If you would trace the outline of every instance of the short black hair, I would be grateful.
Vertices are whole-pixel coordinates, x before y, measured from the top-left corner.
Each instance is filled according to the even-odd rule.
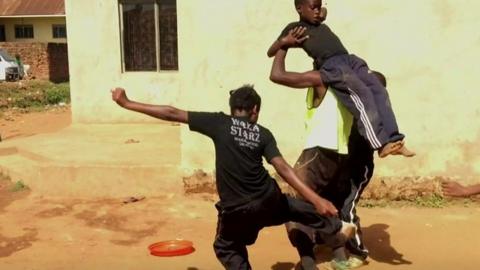
[[[294,0],[295,7],[296,7],[305,3],[306,0]]]
[[[377,71],[372,71],[372,72],[379,80],[384,87],[387,87],[387,83],[386,78],[383,74]]]
[[[246,84],[239,88],[230,91],[230,96],[229,103],[231,111],[237,110],[241,110],[252,111],[256,104],[258,110],[260,110],[261,102],[261,98],[255,90],[253,86]]]

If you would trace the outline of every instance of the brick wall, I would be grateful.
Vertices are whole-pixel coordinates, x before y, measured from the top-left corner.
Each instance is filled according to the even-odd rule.
[[[67,44],[55,43],[42,43],[38,42],[32,43],[2,42],[0,42],[0,48],[4,49],[13,57],[18,53],[24,65],[29,65],[28,78],[35,79],[43,79],[55,82],[69,81],[68,60],[68,55]]]

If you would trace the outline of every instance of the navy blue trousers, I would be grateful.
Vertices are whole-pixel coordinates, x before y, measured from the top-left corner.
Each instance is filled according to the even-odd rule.
[[[393,112],[388,94],[386,89],[381,83],[375,74],[371,73],[366,62],[362,59],[354,55],[346,55],[332,56],[322,64],[320,71],[324,83],[330,85],[334,90],[336,95],[339,99],[354,116],[356,120],[356,125],[360,133],[370,144],[373,149],[379,149],[387,143],[402,140],[405,136],[399,132],[395,116]]]

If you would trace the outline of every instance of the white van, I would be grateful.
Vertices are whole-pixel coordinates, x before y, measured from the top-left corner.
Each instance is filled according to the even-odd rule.
[[[19,79],[19,68],[14,58],[7,53],[4,49],[0,49],[0,81],[15,81]]]

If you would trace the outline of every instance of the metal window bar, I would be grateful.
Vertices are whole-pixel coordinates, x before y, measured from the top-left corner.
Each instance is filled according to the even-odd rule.
[[[154,11],[155,33],[155,39],[156,67],[156,71],[158,72],[162,71],[161,60],[161,43],[160,16],[161,0],[151,0],[152,2],[145,0],[128,0],[128,2],[125,0],[119,0],[119,16],[120,38],[121,60],[121,66],[122,72],[126,72],[125,53],[125,27],[124,22],[125,24],[124,17],[124,4],[137,3],[141,4],[150,2],[154,4]]]
[[[123,3],[120,3],[119,8],[119,15],[120,13],[119,19],[120,27],[120,31],[121,57],[122,73],[126,72],[125,58],[124,47],[124,34],[125,36],[124,29],[124,24],[123,11],[124,13],[123,7]]]
[[[161,59],[160,52],[160,31],[159,20],[160,22],[159,13],[160,15],[159,6],[159,0],[156,0],[155,3],[155,33],[156,53],[156,66],[157,72],[160,72],[161,71],[161,67],[160,63]]]
[[[160,62],[160,31],[158,23],[159,21],[159,0],[154,0],[154,8],[155,20],[154,18],[155,26],[155,32],[156,38],[155,36],[156,48],[156,71],[159,72],[161,71]],[[121,1],[119,5],[120,32],[121,46],[121,54],[122,72],[126,72],[125,55],[125,37],[124,16],[123,18],[124,11],[123,7],[124,1]],[[139,0],[138,3],[145,3],[145,0]],[[130,2],[135,2],[134,0]]]

